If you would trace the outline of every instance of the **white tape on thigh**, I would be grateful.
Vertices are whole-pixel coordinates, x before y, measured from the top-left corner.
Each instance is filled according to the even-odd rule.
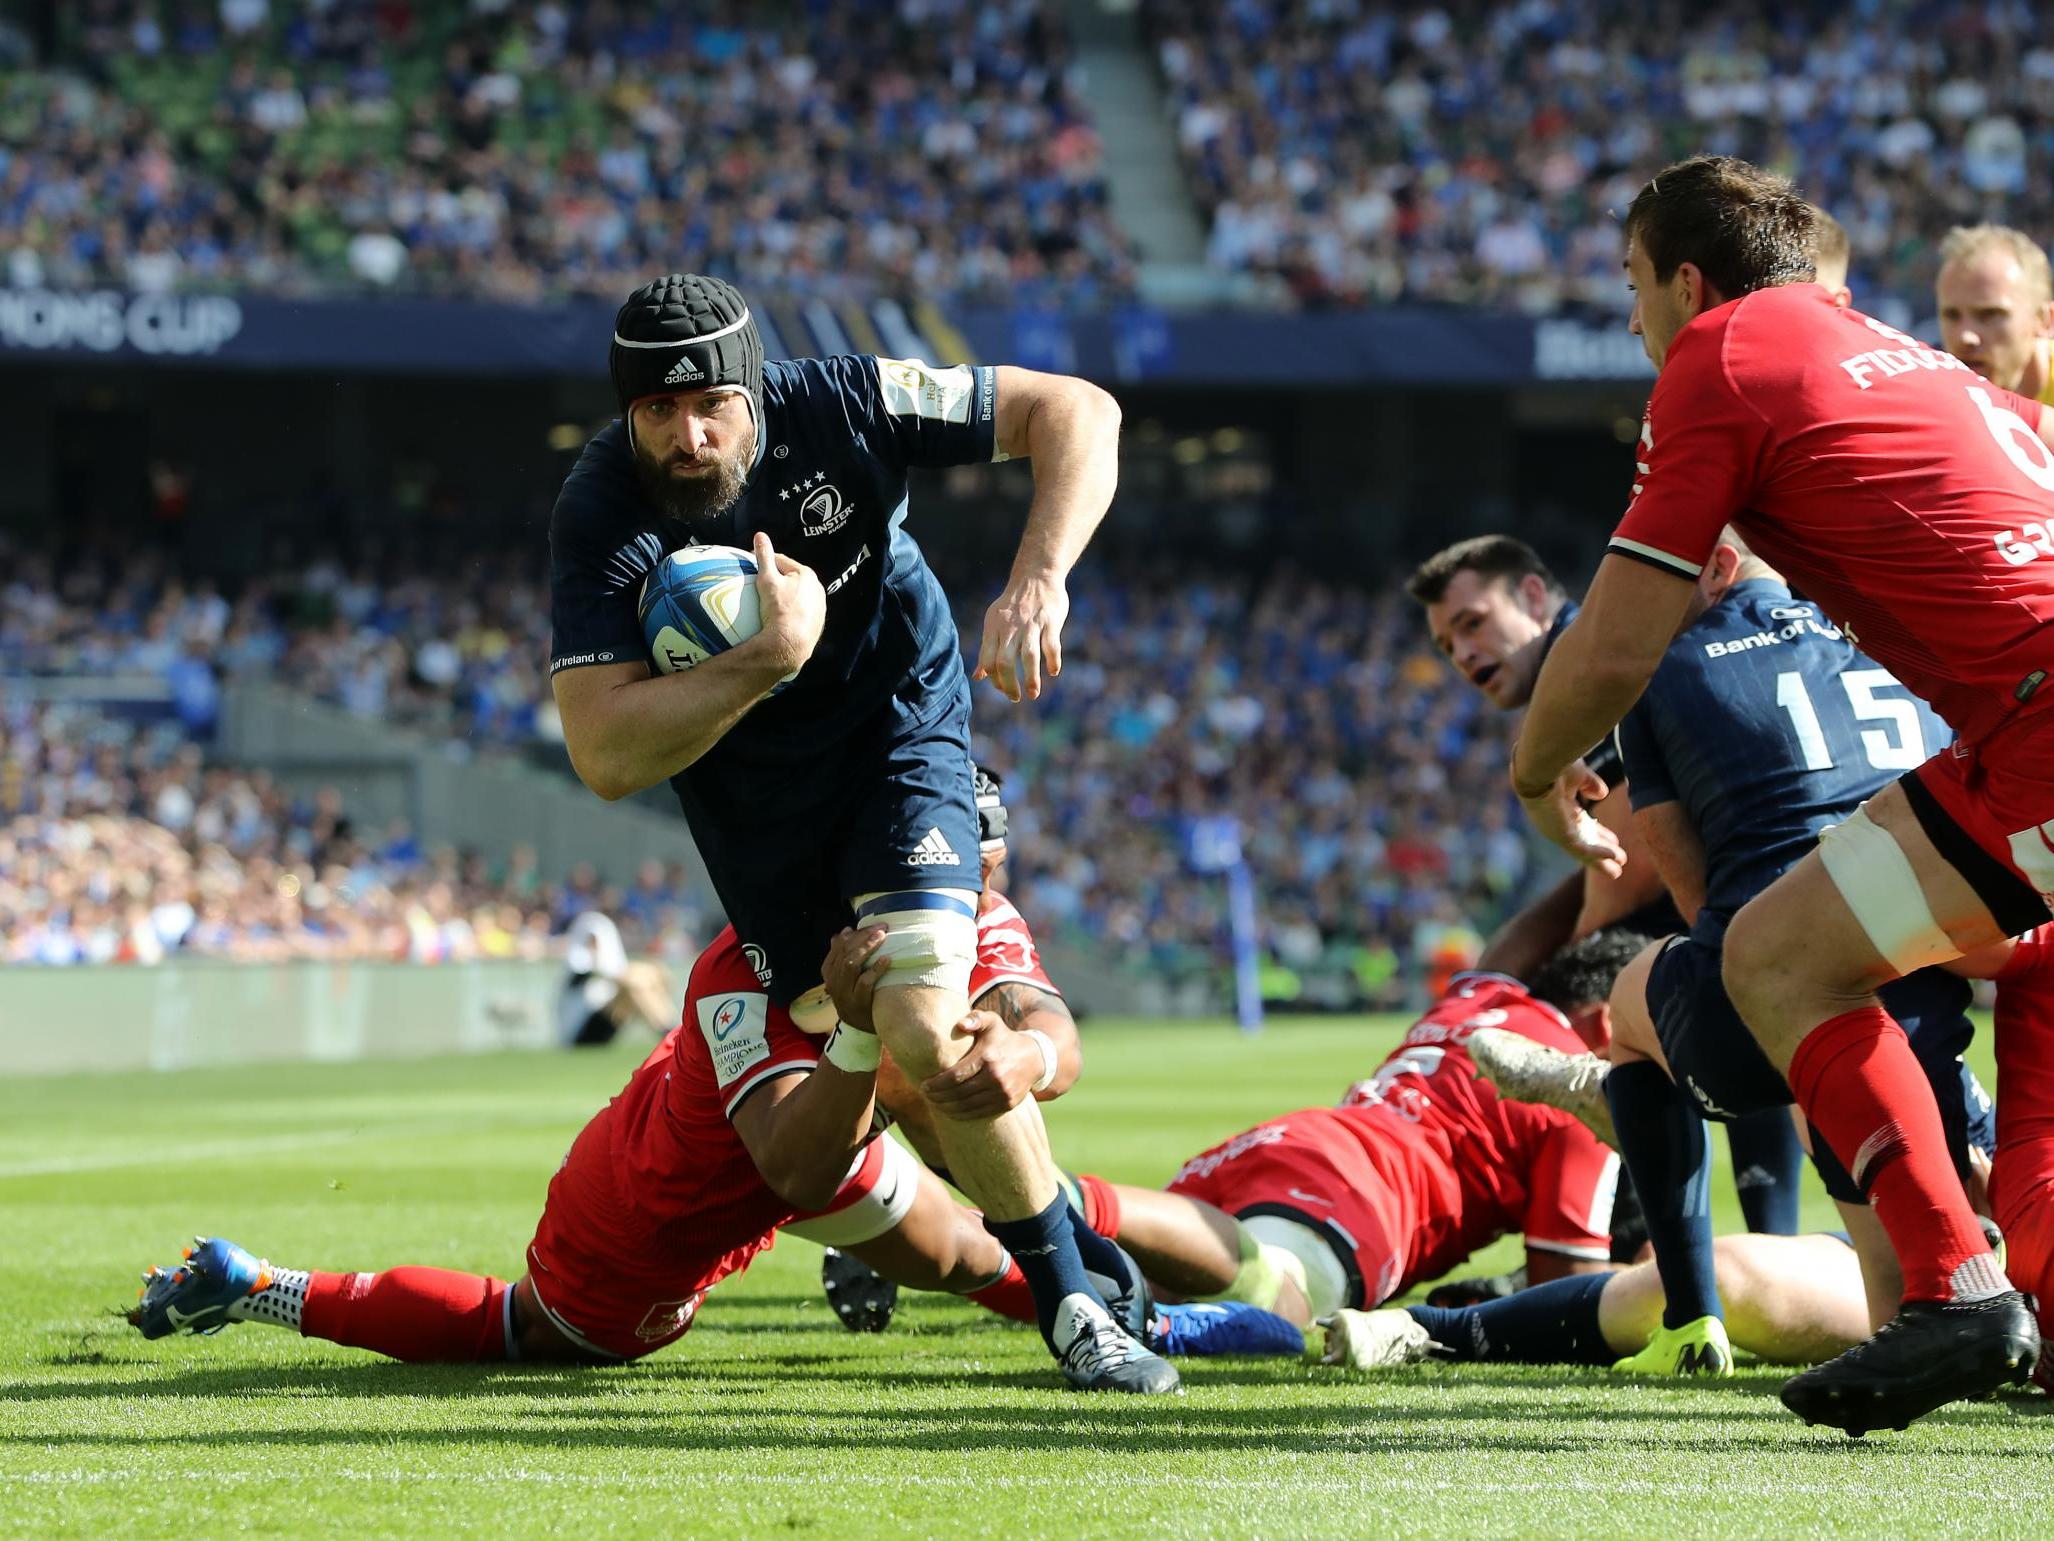
[[[1349,1304],[1349,1292],[1346,1272],[1327,1239],[1311,1227],[1278,1215],[1260,1215],[1243,1218],[1241,1224],[1259,1243],[1280,1249],[1303,1266],[1303,1287],[1314,1318],[1325,1316]]]
[[[1878,953],[1901,974],[1960,956],[1960,949],[1937,923],[1909,858],[1889,832],[1871,820],[1863,807],[1847,820],[1820,832],[1820,854],[1826,871]]]
[[[848,1247],[870,1241],[893,1229],[904,1219],[918,1197],[920,1165],[902,1146],[889,1139],[880,1139],[884,1157],[876,1180],[849,1205],[820,1215],[788,1223],[782,1230],[823,1246]],[[851,1177],[860,1172],[864,1157],[859,1155]]]
[[[889,963],[880,985],[921,986],[951,990],[966,995],[977,948],[976,910],[978,894],[968,890],[936,889],[862,894],[853,902],[859,928],[883,925],[889,931],[879,950]]]

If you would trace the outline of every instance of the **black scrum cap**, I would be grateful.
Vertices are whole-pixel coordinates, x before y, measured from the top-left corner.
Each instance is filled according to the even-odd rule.
[[[746,389],[759,424],[764,353],[760,334],[741,292],[721,279],[705,275],[670,274],[637,288],[617,312],[609,359],[616,395],[624,416],[636,400],[661,393],[724,385]]]

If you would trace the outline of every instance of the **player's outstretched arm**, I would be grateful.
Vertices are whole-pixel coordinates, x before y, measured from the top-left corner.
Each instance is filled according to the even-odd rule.
[[[1646,687],[1685,614],[1694,587],[1690,578],[1613,554],[1604,559],[1579,614],[1550,649],[1537,680],[1513,760],[1512,783],[1536,829],[1580,860],[1614,876],[1622,869],[1619,841],[1580,811],[1576,798],[1604,796],[1603,784],[1580,765],[1583,752],[1614,728]]]
[[[770,691],[811,656],[825,621],[825,592],[813,570],[774,552],[766,535],[755,537],[762,628],[754,637],[687,670],[656,677],[642,661],[588,665],[560,670],[551,681],[572,765],[589,789],[610,802],[667,780],[699,759]]]
[[[995,439],[1001,456],[1033,460],[1034,497],[1008,584],[987,613],[974,679],[990,678],[1010,700],[1038,699],[1045,678],[1061,673],[1061,633],[1069,610],[1066,579],[1109,505],[1117,483],[1120,407],[1109,393],[1081,379],[1002,366],[996,370]]]
[[[843,1027],[836,1031],[855,1040],[859,1051],[847,1068],[827,1058],[809,1073],[777,1077],[752,1091],[731,1115],[733,1124],[765,1182],[797,1210],[817,1212],[832,1202],[856,1155],[870,1136],[876,1074],[875,1037]],[[831,1042],[829,1054],[839,1052]]]

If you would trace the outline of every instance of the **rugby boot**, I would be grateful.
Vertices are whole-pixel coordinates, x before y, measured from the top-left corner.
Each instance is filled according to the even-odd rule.
[[[1704,1316],[1675,1328],[1663,1327],[1657,1330],[1645,1348],[1612,1364],[1613,1371],[1631,1374],[1671,1376],[1727,1377],[1734,1373],[1734,1355],[1724,1323],[1716,1316]]]
[[[1465,1045],[1473,1062],[1504,1098],[1550,1106],[1572,1113],[1605,1143],[1616,1149],[1618,1141],[1603,1086],[1611,1065],[1592,1054],[1570,1055],[1503,1028],[1477,1028],[1470,1033]]]
[[[226,1312],[231,1305],[268,1287],[272,1281],[269,1265],[226,1239],[194,1237],[194,1245],[183,1250],[183,1262],[169,1269],[153,1267],[145,1271],[136,1306],[129,1310],[126,1319],[148,1339],[159,1339],[183,1330],[210,1335],[231,1324]]]
[[[1065,1296],[1057,1305],[1051,1345],[1067,1381],[1080,1390],[1103,1390],[1146,1395],[1181,1394],[1182,1386],[1176,1369],[1127,1333],[1097,1300],[1080,1292]]]
[[[828,1302],[840,1321],[849,1331],[875,1333],[884,1331],[894,1316],[900,1287],[853,1256],[833,1248],[825,1248],[821,1266],[822,1286]]]
[[[1857,1438],[1874,1429],[1904,1429],[1914,1420],[1950,1402],[1979,1397],[2008,1384],[2023,1385],[2032,1378],[2040,1356],[2040,1338],[2028,1298],[2013,1289],[1973,1302],[1908,1301],[1875,1335],[1829,1361],[1786,1380],[1780,1394],[1786,1407],[1810,1424],[1825,1424]]]

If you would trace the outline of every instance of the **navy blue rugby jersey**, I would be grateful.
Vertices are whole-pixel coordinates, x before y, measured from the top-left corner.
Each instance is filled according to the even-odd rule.
[[[867,355],[766,363],[757,460],[741,497],[722,516],[690,526],[661,515],[640,489],[623,421],[615,420],[591,440],[560,491],[551,520],[552,669],[649,658],[636,609],[644,576],[669,552],[693,543],[749,548],[755,531],[767,532],[778,552],[812,567],[828,590],[827,615],[821,642],[791,687],[748,713],[701,764],[728,758],[808,758],[889,707],[896,727],[917,726],[949,704],[963,677],[958,636],[943,591],[904,525],[910,468],[990,461],[995,455],[996,372],[988,367],[940,367]]]
[[[1644,694],[1620,725],[1619,736],[1634,809],[1680,800],[1706,851],[1706,909],[1729,916],[1810,850],[1822,828],[1845,819],[1867,798],[1951,742],[1951,731],[1930,707],[1859,650],[1814,605],[1796,600],[1779,580],[1755,579],[1739,583],[1672,643]]]

